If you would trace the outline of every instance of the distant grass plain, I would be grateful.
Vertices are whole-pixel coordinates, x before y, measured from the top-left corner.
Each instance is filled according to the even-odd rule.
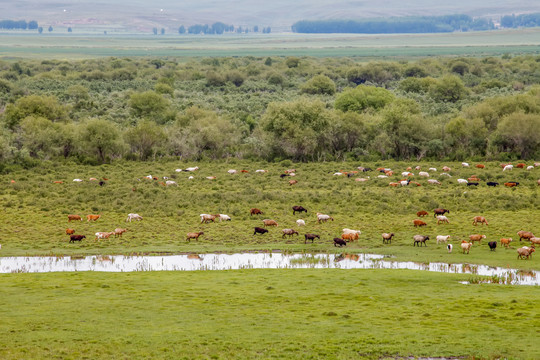
[[[291,33],[273,34],[184,35],[174,34],[158,35],[76,34],[45,33],[41,34],[15,33],[0,33],[0,57],[5,59],[14,58],[47,59],[77,59],[107,57],[215,57],[238,56],[304,56],[327,57],[359,57],[368,59],[399,58],[409,58],[435,56],[496,56],[504,54],[536,54],[540,52],[540,28],[437,34],[402,34],[380,35],[345,34],[295,34]]]

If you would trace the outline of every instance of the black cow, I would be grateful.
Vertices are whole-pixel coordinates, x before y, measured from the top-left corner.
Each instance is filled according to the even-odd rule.
[[[469,182],[468,181],[467,186],[477,186],[480,184],[477,182]]]
[[[346,241],[345,241],[340,238],[334,238],[333,240],[334,242],[334,246],[337,247],[335,246],[343,247],[341,246],[346,246]]]
[[[69,242],[71,243],[77,241],[81,242],[83,238],[87,238],[86,237],[85,235],[70,235],[70,240]]]
[[[305,234],[305,242],[306,244],[307,240],[311,240],[313,244],[315,238],[318,238],[320,241],[320,236],[315,234],[313,234],[307,233],[309,234]]]
[[[495,241],[490,241],[492,242],[488,242],[488,245],[491,251],[494,251],[495,250],[497,246],[497,242]]]
[[[254,235],[256,235],[258,233],[263,234],[269,232],[268,230],[263,228],[257,227],[255,227],[254,230]]]
[[[488,182],[486,183],[488,187],[489,186],[495,187],[499,185],[499,183],[497,182]]]
[[[293,211],[293,215],[297,212],[306,212],[307,215],[307,209],[306,209],[301,206],[294,206],[292,207]]]

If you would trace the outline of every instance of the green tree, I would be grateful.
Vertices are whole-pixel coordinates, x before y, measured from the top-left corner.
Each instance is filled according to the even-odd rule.
[[[504,117],[499,123],[496,133],[502,140],[502,144],[506,145],[506,149],[503,150],[514,152],[519,154],[522,159],[528,159],[540,153],[540,114],[526,114],[522,112],[516,112]]]
[[[163,144],[166,138],[166,136],[162,127],[151,121],[143,120],[136,125],[136,126],[129,129],[125,132],[125,139],[127,144],[131,147],[131,151],[138,153],[139,159],[144,161],[153,156],[156,152],[156,148]]]
[[[468,95],[469,91],[465,86],[460,78],[454,75],[447,75],[437,80],[438,81],[431,86],[429,92],[431,97],[435,100],[441,102],[456,102],[463,99]]]
[[[129,102],[132,114],[137,117],[142,118],[154,119],[157,122],[162,122],[166,112],[170,105],[169,101],[159,94],[153,91],[147,91],[142,93],[135,93],[131,95]]]
[[[32,95],[20,98],[13,104],[8,104],[4,114],[4,120],[7,126],[12,129],[18,125],[22,119],[31,116],[42,117],[52,121],[63,121],[67,119],[67,109],[59,103],[56,97],[48,96]]]
[[[301,86],[301,93],[314,94],[312,95],[318,94],[323,95],[321,94],[332,95],[336,92],[336,86],[334,82],[328,77],[324,75],[317,75],[309,80]]]
[[[372,86],[360,85],[355,88],[348,88],[338,95],[335,102],[335,108],[342,111],[353,111],[360,112],[371,108],[377,110],[383,108],[392,102],[395,98],[391,92],[385,89]]]
[[[452,149],[454,154],[457,155],[460,160],[473,156],[484,155],[486,148],[486,142],[488,134],[488,130],[481,118],[470,118],[456,117],[448,122],[445,127],[445,131],[448,136],[446,140],[448,146]]]
[[[21,121],[21,139],[22,145],[29,151],[30,156],[43,159],[48,159],[57,156],[61,153],[62,145],[62,134],[60,128],[60,124],[54,123],[46,118],[40,117],[29,116]]]
[[[415,158],[418,160],[425,156],[428,150],[428,144],[431,139],[430,136],[431,124],[421,115],[419,105],[412,100],[406,99],[398,99],[384,109],[382,113],[383,118],[381,124],[391,144],[390,154],[393,158],[400,159],[408,159]]]
[[[51,32],[53,31],[53,27],[51,26],[49,26],[48,31]]]
[[[295,68],[299,66],[300,60],[298,57],[288,57],[285,62],[286,66],[289,68]]]
[[[240,71],[236,70],[231,70],[226,73],[225,77],[227,81],[232,83],[236,86],[238,87],[242,85],[243,84],[245,80],[245,76]]]
[[[176,123],[170,130],[170,137],[171,146],[174,150],[174,154],[180,156],[188,158],[199,159],[204,156],[216,159],[230,156],[234,152],[240,141],[240,136],[239,129],[235,126],[227,119],[219,115],[213,111],[202,109],[198,107],[190,107],[179,117]]]
[[[121,137],[120,132],[114,124],[107,120],[95,118],[89,120],[80,127],[78,142],[86,153],[97,157],[98,161],[105,163],[109,158],[121,156],[124,144]]]
[[[329,125],[333,123],[337,115],[332,111],[327,109],[324,103],[319,100],[310,100],[303,98],[298,100],[289,102],[274,102],[269,104],[261,120],[261,127],[265,134],[265,141],[274,153],[269,156],[280,156],[291,157],[297,160],[317,160],[322,158],[328,151],[329,146],[327,132]]]
[[[186,32],[186,27],[185,29],[184,25],[181,25],[178,30],[179,34],[185,34]]]

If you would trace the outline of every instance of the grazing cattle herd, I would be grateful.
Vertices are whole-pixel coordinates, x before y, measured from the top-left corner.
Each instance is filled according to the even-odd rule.
[[[449,242],[451,237],[460,243],[463,254],[469,254],[475,243],[481,243],[487,236],[482,234],[472,234],[468,236],[468,240],[461,240],[455,235],[436,235],[436,244],[444,243],[446,249],[451,254],[453,247]],[[540,245],[540,239],[529,231],[518,231],[519,241],[525,240],[531,243],[531,247],[525,246],[517,249],[519,259],[530,259],[536,245]],[[345,247],[349,243],[359,240],[362,231],[345,228],[340,237],[333,237],[333,246]],[[218,221],[231,221],[231,216],[224,214],[200,214],[200,224],[204,225]],[[409,167],[406,172],[401,172],[402,176],[408,178],[395,182],[391,182],[390,186],[398,188],[413,185],[422,186],[417,182],[411,181],[413,169]],[[444,214],[450,214],[450,210],[443,208],[435,208],[432,215],[436,220],[436,225],[450,224],[450,219]],[[269,233],[268,227],[279,227],[277,221],[270,219],[264,219],[261,227],[254,227],[253,235]],[[108,239],[113,235],[120,237],[129,229],[118,228],[110,232],[96,232],[94,241]],[[466,184],[468,186],[479,186],[482,180],[475,174],[466,179],[457,179],[458,183]],[[413,236],[413,246],[426,247],[430,236],[417,234]],[[85,235],[75,234],[75,230],[68,227],[65,231],[70,237],[69,242],[81,241],[87,237]],[[334,221],[332,216],[318,212],[316,212],[316,224],[322,226],[329,220]],[[299,236],[299,232],[291,228],[285,228],[281,230],[282,238],[291,238],[295,235]],[[197,240],[206,233],[202,231],[186,233],[186,241]],[[473,216],[472,225],[489,225],[487,219],[483,216]],[[310,233],[304,233],[304,244],[310,239],[313,244],[317,240],[321,240],[321,235]],[[296,205],[292,207],[293,215],[298,214],[307,216],[308,210],[302,206]],[[412,220],[414,228],[428,227],[429,216],[427,221],[419,219]],[[396,235],[392,232],[382,233],[383,244],[389,244]],[[134,213],[129,213],[125,222],[140,221],[144,219],[141,215]],[[378,175],[382,179],[392,176],[394,172],[388,168],[378,168],[385,175]],[[289,169],[280,174],[280,178],[296,176],[296,169]],[[500,247],[509,248],[513,238],[500,238]],[[87,214],[87,222],[96,222],[101,218],[101,214]],[[249,211],[250,217],[265,214],[262,210],[252,207]],[[346,171],[340,170],[332,175],[342,175],[353,176],[359,171]],[[77,221],[82,221],[82,217],[76,214],[68,214],[68,222]],[[498,241],[492,240],[488,242],[489,251],[496,251]],[[425,210],[421,210],[415,213],[418,218],[425,218],[431,213]],[[515,181],[504,182],[505,187],[514,188],[521,184]],[[509,171],[513,169],[512,164],[501,164],[503,171]],[[184,171],[193,172],[198,171],[199,167],[194,167],[183,170],[177,168],[176,172]],[[299,219],[295,221],[297,226],[306,226],[306,219]],[[418,176],[425,178],[430,178],[430,173],[423,171],[419,171]],[[427,179],[428,184],[442,185],[440,181],[434,179]],[[496,187],[500,183],[487,180],[486,185],[490,187]],[[525,164],[517,164],[516,168],[531,170],[533,166],[527,168]],[[487,167],[483,164],[476,164],[475,168],[483,171]],[[167,180],[165,185],[178,185],[175,181]],[[358,170],[363,172],[374,171],[360,166]],[[268,170],[255,170],[256,174],[266,174]],[[227,172],[232,175],[239,173],[239,171],[231,169]],[[150,180],[158,180],[154,177],[149,175],[142,178]],[[369,181],[369,177],[354,180],[363,182]],[[450,172],[451,168],[444,166],[443,171]],[[430,172],[435,173],[437,168],[429,168]],[[469,167],[469,163],[462,163],[462,167]],[[241,170],[240,172],[247,174],[249,170]],[[298,182],[295,180],[290,180],[290,184]],[[451,177],[451,175],[444,173],[443,175]],[[418,165],[415,170],[420,170]]]

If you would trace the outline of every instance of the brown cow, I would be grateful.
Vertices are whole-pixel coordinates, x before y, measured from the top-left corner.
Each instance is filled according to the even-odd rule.
[[[423,210],[421,211],[419,211],[416,213],[418,217],[420,217],[427,216],[428,214],[428,212]]]
[[[94,215],[90,214],[86,216],[88,222],[92,221],[96,221],[102,216],[100,215]]]
[[[275,220],[265,219],[264,218],[263,223],[265,227],[270,226],[276,226],[277,228],[278,224]]]
[[[531,255],[532,257],[532,253],[535,252],[535,248],[523,247],[518,249],[517,248],[518,255],[518,259],[526,259],[528,260]]]
[[[289,185],[294,185],[298,183],[298,181],[296,180],[290,180],[289,183]]]
[[[70,228],[68,228],[65,230],[66,234],[67,235],[71,235],[75,233],[75,230]]]
[[[72,214],[68,215],[68,222],[75,221],[82,221],[82,220],[81,216]]]
[[[428,224],[423,221],[418,219],[414,219],[416,220],[413,220],[414,227],[415,227],[428,226],[426,225]]]
[[[255,215],[259,215],[264,213],[259,209],[255,208],[251,208],[250,211],[250,216]]]
[[[481,244],[481,240],[486,238],[486,235],[476,234],[474,234],[469,236],[470,242],[473,243],[476,241],[480,242]]]
[[[530,240],[530,238],[534,237],[534,234],[532,232],[526,231],[518,231],[517,233],[520,238],[520,242],[522,239],[529,240]]]
[[[476,226],[478,222],[479,223],[489,225],[485,217],[481,216],[476,216],[473,218],[473,222],[472,224]]]
[[[501,246],[505,246],[503,247],[508,248],[510,244],[510,242],[514,241],[511,239],[513,238],[502,238],[500,239],[501,245]]]
[[[485,168],[485,165],[481,164],[476,164],[476,166],[475,164],[476,168],[483,169]]]
[[[358,240],[359,236],[359,234],[357,233],[345,233],[341,235],[341,238],[346,241],[350,242],[356,240]]]
[[[121,237],[123,233],[128,231],[128,229],[122,228],[116,228],[114,232],[116,238],[117,237]]]
[[[518,163],[516,166],[516,168],[525,168],[526,166],[526,164],[522,163]]]
[[[519,185],[519,183],[517,182],[507,182],[503,184],[507,187],[515,187]]]
[[[204,232],[189,232],[191,233],[187,233],[187,240],[189,243],[191,239],[198,239],[202,234],[203,236]]]

